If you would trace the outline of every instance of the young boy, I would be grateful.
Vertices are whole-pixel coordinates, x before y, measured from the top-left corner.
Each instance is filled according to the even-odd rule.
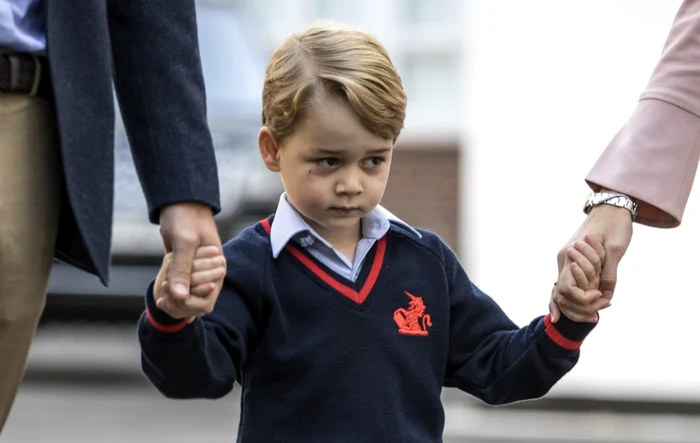
[[[367,33],[337,25],[321,23],[289,38],[274,52],[266,71],[263,95],[263,125],[258,138],[262,159],[271,171],[280,172],[285,189],[276,212],[224,245],[225,268],[216,250],[200,249],[194,264],[192,297],[202,297],[217,290],[215,282],[226,274],[214,312],[191,321],[171,304],[162,287],[169,256],[147,294],[147,310],[139,324],[143,371],[164,395],[174,398],[219,398],[229,393],[237,381],[242,387],[239,442],[442,442],[444,415],[440,394],[443,387],[455,387],[493,405],[541,397],[578,362],[580,344],[596,323],[576,323],[565,317],[553,325],[548,316],[535,319],[527,326],[519,329],[493,301],[470,281],[454,253],[433,233],[408,226],[379,205],[387,182],[394,144],[404,123],[406,100],[401,81],[384,48]],[[594,238],[570,251],[579,290],[595,293],[604,249]]]

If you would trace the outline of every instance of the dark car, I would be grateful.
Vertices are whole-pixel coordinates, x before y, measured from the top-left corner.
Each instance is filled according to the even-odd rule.
[[[263,41],[252,26],[256,21],[243,6],[234,2],[198,1],[197,6],[200,51],[206,85],[209,122],[217,158],[222,210],[215,218],[223,241],[235,236],[245,227],[274,212],[282,189],[280,177],[264,168],[257,149],[257,135],[261,121],[261,94],[265,63],[267,55],[258,42]],[[72,310],[74,315],[81,316],[80,307],[117,309],[124,307],[141,308],[144,291],[151,279],[156,275],[163,253],[163,244],[157,227],[148,222],[146,204],[133,163],[123,123],[118,117],[115,134],[115,204],[112,247],[113,258],[110,287],[105,288],[96,277],[60,263],[55,263],[49,284],[47,311],[58,309]]]

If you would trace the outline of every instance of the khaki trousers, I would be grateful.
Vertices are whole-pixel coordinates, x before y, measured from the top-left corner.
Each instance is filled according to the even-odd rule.
[[[61,194],[60,187],[59,149],[52,106],[44,98],[0,93],[0,433],[6,421],[24,375],[29,349],[45,304],[47,287],[56,241]]]

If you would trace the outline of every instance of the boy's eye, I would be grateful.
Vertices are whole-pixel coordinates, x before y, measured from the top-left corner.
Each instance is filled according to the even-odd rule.
[[[380,164],[386,160],[382,157],[371,157],[364,160],[365,166],[371,167],[375,167],[380,165]]]
[[[318,165],[324,167],[334,167],[338,165],[340,161],[336,158],[325,158],[317,161]]]

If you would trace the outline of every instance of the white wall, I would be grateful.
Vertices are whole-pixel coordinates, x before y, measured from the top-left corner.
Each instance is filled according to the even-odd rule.
[[[556,253],[583,221],[582,206],[588,189],[582,180],[615,132],[626,122],[655,64],[680,0],[531,0],[471,0],[465,32],[466,121],[463,127],[464,146],[461,221],[461,251],[472,279],[496,299],[518,324],[524,325],[536,316],[546,313],[550,289],[556,278]],[[620,268],[618,289],[612,307],[602,313],[602,321],[583,346],[580,363],[552,393],[575,392],[584,395],[602,396],[688,398],[700,400],[700,375],[698,319],[700,315],[700,289],[695,279],[700,273],[700,201],[692,194],[682,227],[672,230],[656,230],[636,225],[633,242]]]

